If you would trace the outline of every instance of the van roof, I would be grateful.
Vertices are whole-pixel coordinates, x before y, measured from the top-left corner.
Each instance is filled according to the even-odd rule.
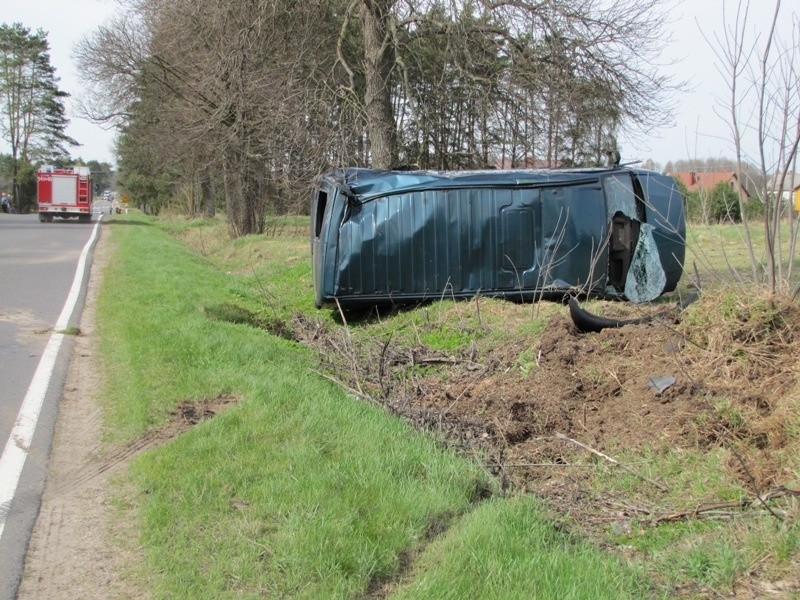
[[[339,189],[346,195],[358,201],[363,202],[389,195],[421,190],[493,187],[536,187],[549,184],[572,185],[596,182],[602,174],[627,172],[650,173],[646,171],[618,167],[608,168],[513,170],[443,171],[396,171],[361,168],[345,168],[332,171],[323,176],[322,180]]]

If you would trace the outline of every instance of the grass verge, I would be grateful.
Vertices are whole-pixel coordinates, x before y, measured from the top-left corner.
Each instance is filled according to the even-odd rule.
[[[293,241],[260,246],[272,266],[225,269],[211,254],[193,251],[168,235],[157,221],[132,215],[109,226],[116,257],[106,273],[98,308],[98,327],[105,363],[112,373],[106,400],[106,436],[110,443],[129,443],[168,423],[177,407],[189,401],[201,406],[222,396],[239,398],[239,403],[137,459],[129,472],[136,494],[132,502],[141,526],[140,541],[151,574],[139,584],[155,597],[208,598],[344,598],[387,597],[606,598],[641,597],[643,578],[613,556],[600,553],[542,520],[534,503],[514,498],[480,502],[494,491],[494,484],[477,464],[451,455],[435,441],[379,408],[349,396],[314,372],[317,363],[309,350],[249,324],[220,318],[214,307],[240,305],[245,315],[270,312],[284,319],[295,307],[310,304],[311,291],[300,273],[274,265],[294,265]],[[233,245],[227,262],[253,251],[250,241]],[[437,596],[442,586],[466,595]],[[189,235],[172,225],[172,235]],[[440,344],[452,344],[451,336],[443,336]]]

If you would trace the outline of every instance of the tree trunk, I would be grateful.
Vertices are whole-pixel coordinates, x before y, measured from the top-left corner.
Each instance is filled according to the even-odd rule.
[[[230,149],[225,164],[224,182],[226,201],[226,211],[233,238],[251,234],[260,234],[264,232],[264,221],[266,210],[266,202],[265,195],[267,186],[263,185],[263,166],[255,163],[242,152]]]
[[[215,207],[213,191],[211,180],[209,175],[206,171],[201,177],[200,183],[201,195],[201,201],[203,208],[204,216],[208,218],[214,218],[215,214]]]
[[[370,143],[371,161],[373,167],[388,169],[396,164],[397,148],[397,134],[391,102],[390,80],[393,64],[392,47],[389,28],[390,10],[395,0],[362,0],[360,13],[364,35],[364,50],[363,67],[365,78],[365,110],[367,122],[367,131]]]

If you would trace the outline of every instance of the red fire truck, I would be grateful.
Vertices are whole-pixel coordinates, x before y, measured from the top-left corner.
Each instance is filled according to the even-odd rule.
[[[37,199],[39,218],[40,222],[52,222],[54,217],[67,218],[76,217],[82,222],[90,222],[92,215],[93,194],[91,172],[89,167],[80,167],[56,168],[52,166],[42,166],[37,173]]]

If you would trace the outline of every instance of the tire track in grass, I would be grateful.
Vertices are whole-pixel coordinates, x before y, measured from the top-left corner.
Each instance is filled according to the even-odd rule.
[[[186,401],[179,404],[171,413],[171,418],[165,425],[151,430],[141,437],[105,455],[98,451],[94,453],[96,458],[84,463],[78,468],[70,472],[62,483],[54,489],[62,492],[83,486],[100,476],[118,471],[142,452],[158,447],[178,437],[198,424],[210,419],[233,404],[238,403],[238,398],[230,396],[222,396],[208,401]]]
[[[492,490],[487,486],[482,485],[477,487],[466,510],[457,512],[447,511],[439,515],[434,516],[428,523],[421,543],[412,548],[400,553],[397,568],[389,576],[376,576],[371,579],[361,600],[383,600],[390,597],[395,590],[414,576],[417,558],[423,555],[428,546],[445,535],[460,520],[476,509],[480,504],[493,496]]]

